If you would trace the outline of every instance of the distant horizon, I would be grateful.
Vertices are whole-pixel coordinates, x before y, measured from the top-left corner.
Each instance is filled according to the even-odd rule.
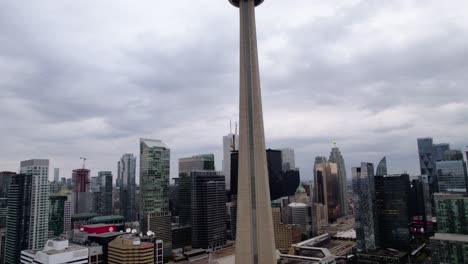
[[[395,175],[407,173],[411,176],[420,176],[419,159],[412,169],[416,171],[404,170],[399,171],[392,167],[392,161],[389,162],[389,155],[383,155],[377,160],[373,161],[363,160],[352,165],[348,165],[346,155],[338,145],[337,146],[344,157],[346,168],[348,181],[352,179],[351,168],[360,166],[360,162],[368,162],[373,163],[375,168],[376,168],[381,158],[385,156],[387,157],[388,171],[389,171],[387,175]],[[139,157],[136,153],[126,152],[121,155],[116,159],[115,168],[99,169],[89,167],[87,163],[85,168],[90,170],[90,177],[96,177],[99,171],[111,171],[113,175],[113,184],[115,185],[117,174],[117,163],[121,156],[125,154],[133,154],[137,159],[136,174],[137,184],[139,187]],[[205,154],[214,154],[214,153],[205,152],[195,153],[190,155],[173,158],[171,148],[171,159],[170,184],[173,184],[173,179],[178,177],[178,159]],[[80,160],[81,165],[74,168],[67,168],[68,175],[64,176],[63,175],[64,168],[50,165],[49,168],[49,180],[53,182],[53,169],[58,168],[60,169],[60,178],[64,177],[68,179],[71,178],[72,170],[78,169],[82,169],[82,160]],[[313,181],[313,160],[318,156],[325,156],[329,159],[329,153],[326,155],[317,155],[312,158],[311,168],[306,169],[312,171],[312,174],[310,178],[303,177],[303,171],[299,165],[295,167],[298,168],[301,174],[301,181]],[[451,149],[459,150],[463,153],[466,161],[466,152],[468,152],[468,147],[463,148],[463,147],[458,148],[453,146],[450,142],[438,142],[434,138],[435,144],[444,144],[446,143],[450,145]],[[222,154],[219,154],[220,158],[219,159],[215,153],[215,166],[216,171],[222,171]],[[48,158],[39,158],[30,158],[18,160],[18,169],[5,169],[4,167],[0,167],[0,171],[9,171],[19,173],[19,165],[21,161],[32,159],[46,159]],[[277,148],[267,147],[267,149],[279,150],[281,148],[291,148],[283,145],[283,147]],[[174,160],[176,163],[176,172],[173,171],[173,166]],[[415,151],[416,158],[420,157],[417,151]],[[53,160],[49,159],[50,164],[54,164]],[[330,146],[330,152],[333,146],[332,143]],[[220,144],[220,148],[222,151],[222,144]],[[297,157],[297,153],[295,149],[295,156]],[[419,137],[423,139],[427,137]],[[416,139],[415,144],[417,149]],[[89,162],[88,158],[86,162]],[[297,165],[297,159],[296,160],[296,165]]]

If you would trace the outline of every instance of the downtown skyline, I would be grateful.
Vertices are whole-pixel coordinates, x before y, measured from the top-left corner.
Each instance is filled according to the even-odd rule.
[[[60,177],[71,177],[71,170],[81,167],[80,155],[88,157],[87,166],[93,176],[102,171],[110,170],[117,176],[117,162],[124,153],[138,153],[138,138],[143,137],[163,140],[171,149],[171,178],[178,176],[177,162],[179,158],[205,153],[215,153],[216,170],[222,170],[222,136],[229,134],[229,120],[237,120],[238,89],[236,35],[230,33],[237,30],[236,14],[223,0],[218,3],[182,1],[175,3],[143,3],[138,6],[110,5],[87,2],[68,4],[31,4],[27,6],[10,1],[0,3],[0,22],[8,26],[0,29],[6,41],[0,41],[0,111],[2,117],[0,169],[19,171],[19,161],[34,158],[50,159],[50,168],[60,167]],[[337,2],[323,3],[317,1],[299,0],[292,3],[272,2],[257,9],[266,146],[275,149],[289,147],[295,149],[296,165],[301,171],[301,179],[312,179],[314,156],[328,155],[335,138],[345,160],[348,179],[352,168],[364,161],[375,163],[387,155],[390,173],[408,172],[413,175],[419,174],[417,143],[418,137],[432,137],[439,142],[447,142],[455,149],[468,145],[465,133],[468,129],[467,76],[468,21],[461,16],[467,3],[456,1],[419,6],[415,3],[397,1],[381,4],[358,1],[344,5]],[[225,29],[212,28],[221,24]]]

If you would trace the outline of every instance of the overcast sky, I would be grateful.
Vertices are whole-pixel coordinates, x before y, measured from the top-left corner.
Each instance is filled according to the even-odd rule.
[[[61,167],[61,177],[70,177],[71,169],[81,167],[80,156],[86,156],[93,176],[102,169],[116,171],[116,163],[123,153],[138,153],[140,137],[161,139],[171,147],[171,177],[177,176],[177,158],[205,153],[215,153],[217,169],[221,170],[222,136],[229,132],[229,121],[238,119],[239,24],[238,11],[225,0],[72,1],[31,1],[1,0],[0,5],[0,170],[18,170],[20,160],[35,158],[51,159],[51,167]],[[335,138],[345,158],[347,170],[363,161],[377,162],[386,154],[390,173],[408,172],[416,175],[419,170],[416,138],[432,136],[435,142],[449,142],[453,148],[463,149],[468,140],[468,0],[385,1],[321,0],[268,0],[256,9],[266,140],[269,148],[293,147],[296,152],[296,162],[303,179],[311,179],[315,155],[328,155]]]

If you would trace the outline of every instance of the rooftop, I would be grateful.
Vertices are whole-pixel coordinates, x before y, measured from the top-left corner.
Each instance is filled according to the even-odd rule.
[[[125,221],[125,217],[118,215],[110,215],[108,216],[96,216],[90,219],[89,222],[90,223],[100,223],[104,222],[119,221]]]
[[[339,232],[334,236],[337,238],[343,238],[356,239],[356,233],[355,229],[351,229],[346,231],[340,232]]]
[[[457,242],[468,243],[468,235],[457,234],[445,233],[435,233],[435,236],[430,238],[432,240],[437,240],[450,241]]]
[[[168,149],[168,146],[160,140],[154,139],[152,139],[140,138],[140,142],[145,144],[146,145],[151,148],[153,147],[157,147],[164,148]]]
[[[303,203],[299,203],[293,202],[295,203],[291,203],[287,206],[294,207],[306,207],[307,205]]]

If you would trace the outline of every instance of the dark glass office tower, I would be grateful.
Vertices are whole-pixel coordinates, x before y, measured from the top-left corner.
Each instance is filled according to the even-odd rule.
[[[355,214],[355,221],[357,245],[358,251],[371,251],[379,248],[379,244],[380,240],[378,220],[376,207],[374,175],[374,167],[372,163],[367,163],[363,162],[360,167],[356,167],[352,168],[353,183]]]
[[[431,234],[433,230],[432,219],[432,210],[431,197],[429,189],[429,185],[428,176],[423,175],[412,181],[411,186],[410,211],[410,215],[413,221],[410,231],[416,235],[420,235]]]
[[[190,157],[184,158],[179,159],[179,183],[178,198],[179,224],[182,225],[191,225],[191,214],[192,186],[191,188],[192,180],[189,174],[193,171],[215,171],[214,158],[214,154],[204,154]]]
[[[113,180],[113,176],[111,171],[99,171],[98,174],[97,184],[99,191],[94,193],[95,208],[94,212],[100,215],[112,215],[113,211],[113,198],[112,194],[113,186],[112,187]]]
[[[344,159],[339,149],[336,145],[336,142],[334,142],[334,146],[335,145],[332,149],[328,162],[335,163],[337,164],[338,179],[340,188],[339,193],[340,195],[339,200],[340,198],[340,203],[342,206],[342,212],[345,216],[349,214],[348,195],[347,188],[347,184],[346,169]]]
[[[136,197],[136,157],[132,154],[124,154],[121,158],[118,164],[117,176],[119,184],[120,199],[120,215],[125,216],[126,221],[137,221]]]
[[[0,173],[0,198],[7,198],[11,181],[12,177],[16,174],[15,172],[3,171],[1,172]]]
[[[7,230],[5,252],[5,263],[18,263],[21,255],[21,250],[28,249],[30,220],[31,202],[32,175],[21,174],[17,174],[12,177],[9,194],[7,221]]]
[[[282,152],[278,150],[266,149],[267,163],[268,177],[270,193],[270,199],[275,200],[282,197],[294,195],[300,183],[300,172],[297,170],[292,170],[284,172],[282,169]],[[234,150],[231,154],[231,190],[230,194],[235,196],[238,192],[238,152]]]
[[[193,171],[190,173],[191,183],[191,194],[192,192],[191,209],[192,239],[192,248],[213,248],[225,245],[226,241],[226,206],[225,183],[225,177],[221,173],[212,171]]]
[[[411,221],[409,210],[410,194],[411,188],[410,186],[409,175],[403,174],[404,175],[388,176],[375,176],[376,206],[380,236],[380,246],[384,248],[393,248],[401,250],[407,250],[409,245],[410,236],[409,229],[409,225]]]
[[[49,231],[53,231],[55,237],[56,236],[57,236],[63,233],[64,233],[64,209],[65,201],[67,201],[67,196],[57,195],[51,195],[49,198],[50,202],[49,219]]]

